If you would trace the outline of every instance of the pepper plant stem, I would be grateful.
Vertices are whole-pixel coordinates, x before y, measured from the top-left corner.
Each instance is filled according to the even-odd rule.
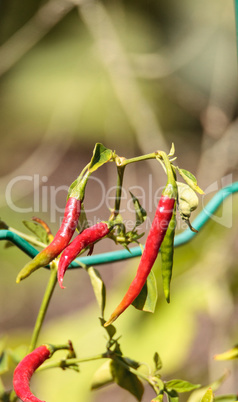
[[[51,268],[50,277],[44,294],[40,308],[38,314],[35,324],[30,344],[29,348],[28,353],[32,352],[35,349],[36,345],[42,326],[48,307],[55,288],[57,281],[57,264],[54,260],[51,264]]]
[[[109,358],[108,357],[106,353],[103,353],[101,354],[85,358],[80,359],[78,358],[72,358],[63,360],[48,362],[44,364],[45,365],[39,367],[37,371],[43,370],[45,369],[61,367],[63,366],[64,368],[69,367],[76,364],[83,363],[87,362],[101,359],[105,358]]]
[[[117,167],[117,174],[118,172],[117,181],[117,187],[116,191],[115,204],[113,214],[113,218],[114,218],[118,215],[120,207],[121,197],[122,185],[125,167],[129,164],[146,160],[151,159],[156,159],[159,151],[156,151],[156,152],[128,159],[117,157],[116,156],[115,160]]]
[[[81,200],[81,203],[84,199],[84,194],[86,185],[89,177],[90,177],[91,173],[88,169],[87,171],[89,165],[87,165],[83,170],[79,176],[74,182],[75,184],[73,188],[69,190],[68,197],[74,197]]]
[[[116,160],[117,166],[124,167],[129,164],[150,159],[156,159],[158,154],[158,151],[155,152],[140,156],[128,159],[121,159],[119,158],[117,162]]]
[[[116,190],[115,203],[113,216],[114,218],[119,214],[121,198],[122,186],[123,182],[123,178],[124,174],[125,166],[117,166],[117,186]]]
[[[163,381],[157,378],[156,377],[156,381],[150,376],[146,375],[131,367],[130,367],[126,364],[120,359],[118,359],[113,355],[108,354],[108,352],[107,352],[100,354],[86,358],[73,358],[62,360],[50,362],[48,362],[38,368],[37,371],[41,371],[46,369],[53,368],[62,367],[62,364],[64,368],[72,366],[76,364],[97,360],[108,358],[115,359],[121,366],[142,379],[146,381],[156,392],[158,387],[162,390],[164,387]]]
[[[163,160],[166,170],[168,179],[172,185],[176,186],[175,177],[175,175],[172,166],[166,153],[162,151],[160,151],[159,153],[158,151],[157,160],[158,158],[161,162],[161,158]]]

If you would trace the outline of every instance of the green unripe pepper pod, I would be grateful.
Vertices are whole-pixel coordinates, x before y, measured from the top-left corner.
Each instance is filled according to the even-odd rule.
[[[161,258],[162,264],[161,268],[162,272],[163,288],[165,297],[167,302],[170,303],[170,286],[172,275],[173,264],[174,244],[174,240],[176,224],[176,202],[175,202],[173,214],[171,219],[165,236],[160,248]]]

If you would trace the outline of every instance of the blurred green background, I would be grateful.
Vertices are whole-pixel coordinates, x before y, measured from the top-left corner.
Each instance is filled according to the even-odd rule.
[[[47,221],[55,234],[62,217],[67,188],[90,159],[95,142],[101,142],[122,156],[131,157],[161,149],[168,152],[174,141],[179,166],[193,172],[206,194],[200,198],[200,211],[220,188],[237,180],[237,127],[237,62],[234,5],[232,0],[191,1],[187,0],[127,1],[59,1],[0,0],[0,125],[1,139],[0,216],[9,226],[25,231],[22,221],[36,215]],[[210,222],[190,244],[176,249],[171,304],[167,305],[163,298],[161,284],[158,278],[159,299],[155,314],[141,313],[131,307],[116,324],[123,352],[132,358],[152,364],[153,353],[158,350],[163,362],[163,379],[180,378],[205,385],[223,374],[227,367],[232,372],[219,393],[237,393],[237,364],[214,362],[212,356],[237,343],[238,278],[237,273],[237,204],[235,196],[227,200]],[[67,274],[65,281],[67,288],[63,291],[57,288],[47,315],[40,342],[62,343],[71,338],[80,358],[105,351],[105,334],[98,322],[99,313],[86,273],[78,270]],[[0,327],[2,341],[9,349],[29,341],[48,276],[47,270],[40,270],[19,285],[14,284],[16,275],[29,258],[15,247],[6,248],[2,241],[0,245],[1,260]],[[134,398],[114,385],[91,394],[90,382],[99,362],[81,364],[81,373],[55,370],[40,373],[33,379],[32,388],[39,397],[50,401],[131,402]],[[155,209],[153,193],[165,183],[162,168],[152,160],[136,166],[128,166],[125,177],[125,189],[130,189],[139,197],[144,193],[143,205],[148,213],[148,223]],[[85,201],[89,220],[108,219],[110,201],[107,197],[116,180],[115,166],[109,164],[95,174],[95,180],[89,183]],[[138,259],[99,268],[107,287],[107,317],[125,292],[136,271]],[[95,247],[96,252],[116,249],[112,242],[105,240]],[[3,374],[3,381],[7,389],[11,389],[11,375]],[[153,394],[147,387],[142,401],[152,400]],[[160,277],[159,257],[155,269]],[[125,219],[132,219],[131,213],[125,212]],[[143,229],[147,233],[149,226],[145,224]],[[184,228],[179,222],[178,231]]]

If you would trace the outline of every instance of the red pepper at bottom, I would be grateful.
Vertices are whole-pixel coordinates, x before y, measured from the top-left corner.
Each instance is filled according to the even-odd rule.
[[[30,380],[33,374],[38,367],[47,359],[52,355],[52,351],[48,345],[41,345],[32,352],[27,355],[17,366],[14,372],[13,381],[13,385],[16,395],[24,402],[44,402],[39,399],[33,395],[30,389]]]

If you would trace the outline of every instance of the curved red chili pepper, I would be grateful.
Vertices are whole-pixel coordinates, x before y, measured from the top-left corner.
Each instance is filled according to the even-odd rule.
[[[51,356],[52,352],[48,345],[41,345],[32,352],[25,357],[17,366],[14,372],[13,379],[13,385],[16,395],[24,402],[44,402],[39,399],[33,395],[30,389],[30,380],[33,374],[38,367],[47,359]]]
[[[72,237],[74,233],[77,226],[81,208],[81,201],[74,197],[70,197],[66,204],[64,216],[61,226],[53,240],[45,249],[35,256],[35,258],[25,265],[18,275],[16,281],[18,283],[23,279],[30,275],[35,270],[48,264],[61,253],[68,244]]]
[[[159,201],[156,211],[145,245],[139,265],[137,271],[136,275],[129,288],[126,294],[120,303],[111,315],[108,321],[103,325],[107,326],[114,322],[118,317],[135,299],[139,295],[153,266],[158,254],[160,246],[163,240],[173,213],[175,198],[172,198],[167,195],[162,195]],[[166,185],[166,193],[169,193],[168,188]],[[173,189],[171,186],[171,190],[173,193]]]
[[[61,288],[64,288],[62,284],[64,275],[67,269],[70,264],[77,256],[80,252],[90,245],[94,244],[94,243],[107,235],[111,229],[106,222],[101,222],[84,230],[79,234],[77,236],[65,249],[60,258],[58,268],[58,281]]]

